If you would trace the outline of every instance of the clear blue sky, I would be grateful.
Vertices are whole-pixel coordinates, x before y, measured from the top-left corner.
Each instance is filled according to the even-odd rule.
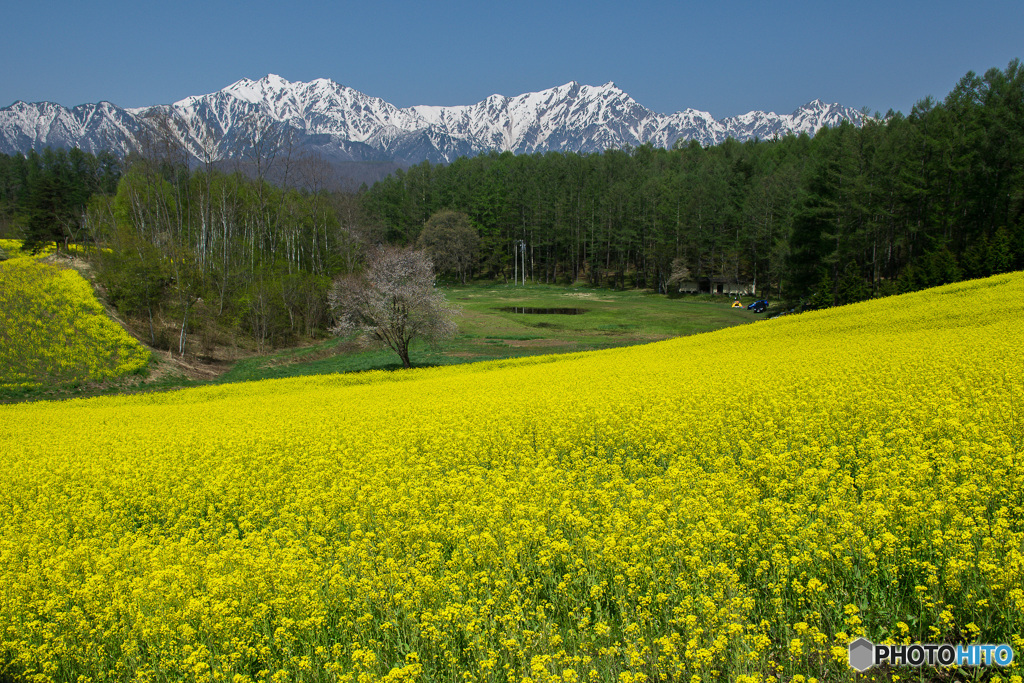
[[[1023,0],[803,2],[560,1],[472,2],[373,0],[355,2],[183,0],[178,2],[58,0],[3,0],[4,39],[0,42],[0,107],[16,101],[53,101],[68,106],[104,100],[126,107],[158,104],[216,91],[243,77],[258,78],[271,72],[293,81],[325,77],[400,106],[472,104],[494,93],[513,95],[552,87],[573,80],[595,86],[612,80],[641,104],[662,114],[695,107],[719,118],[758,109],[786,113],[815,98],[885,113],[890,108],[906,112],[927,94],[942,99],[966,72],[1005,67],[1014,57],[1024,58],[1024,4]]]

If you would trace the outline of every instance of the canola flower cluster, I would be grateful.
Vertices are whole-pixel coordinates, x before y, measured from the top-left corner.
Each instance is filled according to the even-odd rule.
[[[0,246],[10,258],[0,263],[0,390],[49,384],[108,379],[138,372],[149,363],[149,352],[119,326],[106,317],[88,282],[72,269],[62,269],[40,261],[20,251],[20,242],[0,239]]]
[[[9,239],[0,239],[0,250],[10,259],[35,258],[43,257],[51,254],[56,251],[56,243],[51,243],[41,247],[35,255],[30,252],[21,248],[23,244],[21,240]]]
[[[135,396],[0,407],[0,530],[0,674],[36,681],[514,681],[518,682],[797,681],[854,680],[846,659],[850,640],[1008,643],[1024,654],[1024,374],[1020,369],[1024,275],[1019,273],[638,347],[422,370],[299,378]],[[1020,683],[1016,663],[997,676]]]

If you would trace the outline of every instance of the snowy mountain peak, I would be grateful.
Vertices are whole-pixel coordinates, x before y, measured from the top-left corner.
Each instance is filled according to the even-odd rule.
[[[818,98],[811,101],[794,110],[793,115],[797,115],[806,112],[818,112],[827,109],[829,105],[828,105]]]
[[[716,144],[730,137],[767,139],[791,133],[807,133],[848,120],[860,125],[863,116],[855,110],[813,99],[787,116],[757,111],[716,121],[708,112],[690,109],[665,116],[641,106],[611,80],[597,87],[573,81],[549,89],[512,96],[494,94],[475,104],[454,106],[415,106],[402,108],[324,78],[295,83],[273,73],[256,80],[243,78],[217,92],[185,98],[168,106],[122,109],[108,103],[67,108],[51,103],[15,103],[0,111],[0,152],[13,153],[44,146],[79,147],[91,152],[109,148],[121,152],[139,148],[139,134],[152,125],[145,116],[155,110],[174,118],[181,145],[197,156],[214,141],[222,158],[244,153],[245,128],[261,118],[293,132],[292,141],[333,161],[370,160],[449,162],[460,156],[493,150],[527,153],[555,151],[591,152],[650,144],[667,148],[678,141],[695,140],[704,145]]]
[[[294,84],[274,74],[269,74],[258,80],[242,79],[220,91],[233,96],[239,99],[253,103],[280,98],[283,93],[295,90],[295,86],[304,84]]]
[[[239,80],[218,92],[198,97],[190,97],[183,101],[193,101],[225,95],[253,104],[259,104],[286,101],[296,101],[308,97],[311,93],[328,94],[336,92],[343,88],[328,79],[316,79],[308,83],[300,82],[291,82],[284,78],[275,74],[269,74],[255,81],[247,78]]]
[[[219,91],[245,101],[254,102],[258,102],[262,97],[262,89],[259,81],[254,81],[248,78],[244,78]]]

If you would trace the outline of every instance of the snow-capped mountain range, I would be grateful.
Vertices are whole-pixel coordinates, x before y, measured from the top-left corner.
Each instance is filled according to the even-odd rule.
[[[215,93],[189,97],[170,105],[125,109],[106,102],[82,105],[69,109],[53,103],[16,103],[0,110],[0,152],[10,154],[50,146],[122,153],[143,147],[147,141],[170,135],[196,159],[222,160],[251,153],[254,138],[288,131],[293,148],[314,150],[332,161],[450,162],[458,157],[496,150],[519,154],[552,151],[592,152],[650,144],[666,148],[679,141],[697,140],[703,145],[717,144],[730,137],[741,140],[807,133],[848,120],[860,126],[864,115],[854,109],[815,100],[786,115],[758,112],[716,120],[709,113],[690,109],[665,116],[641,106],[612,82],[595,87],[572,82],[551,89],[509,97],[495,94],[474,105],[399,107],[323,78],[308,82],[290,82],[273,74],[257,80],[243,79]]]

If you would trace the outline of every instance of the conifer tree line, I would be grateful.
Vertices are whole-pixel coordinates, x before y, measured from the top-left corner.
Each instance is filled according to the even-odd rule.
[[[111,152],[104,152],[94,155],[75,149],[68,150],[46,148],[41,152],[31,151],[26,155],[0,155],[0,234],[23,240],[25,247],[31,250],[52,242],[66,244],[83,239],[81,215],[90,198],[95,194],[114,195],[121,176],[121,160]]]
[[[850,124],[771,141],[727,142],[706,149],[694,142],[666,150],[649,146],[594,154],[552,153],[519,156],[496,152],[441,165],[424,162],[353,193],[332,185],[330,167],[319,159],[292,152],[287,134],[265,121],[254,121],[244,136],[251,151],[246,167],[228,168],[211,137],[199,158],[176,142],[171,121],[140,152],[126,157],[59,150],[0,157],[0,236],[22,237],[30,248],[51,242],[86,247],[108,299],[157,347],[202,353],[216,344],[251,344],[261,350],[324,332],[332,322],[326,296],[333,278],[359,271],[369,247],[383,243],[427,248],[449,282],[488,278],[508,282],[525,267],[528,281],[645,288],[672,295],[683,281],[724,281],[754,285],[757,294],[788,305],[827,306],[1024,268],[1024,72],[1018,59],[1005,68],[967,74],[942,102],[924,99],[907,116],[891,112],[858,128]]]
[[[683,272],[690,279],[714,278],[754,284],[759,295],[827,306],[1024,267],[1024,71],[1016,60],[1004,70],[992,69],[980,77],[970,72],[941,103],[925,98],[906,116],[891,112],[858,128],[851,124],[771,141],[728,142],[704,149],[695,142],[670,150],[645,147],[586,155],[561,153],[527,156],[493,153],[440,166],[423,163],[375,184],[365,195],[363,205],[386,226],[388,240],[412,243],[430,216],[445,208],[466,212],[481,235],[475,271],[479,277],[509,277],[516,243],[526,243],[528,277],[541,282],[587,281],[594,285],[649,288],[668,293]]]

